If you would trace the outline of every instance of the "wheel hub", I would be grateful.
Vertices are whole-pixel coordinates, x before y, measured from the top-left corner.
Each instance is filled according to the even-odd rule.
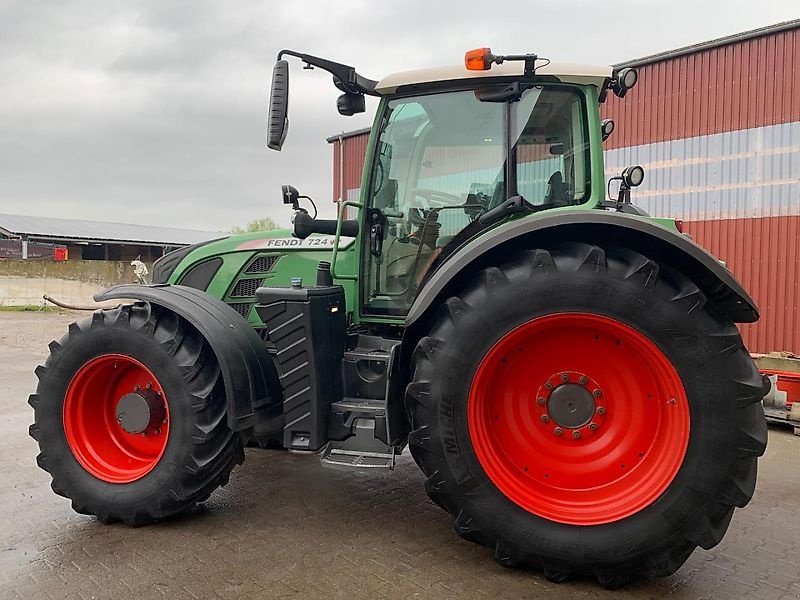
[[[550,418],[558,425],[564,428],[577,429],[590,423],[596,409],[594,398],[589,390],[577,383],[566,383],[552,390],[547,403],[547,408]]]
[[[116,406],[116,413],[117,421],[124,431],[131,434],[148,433],[160,433],[160,428],[165,417],[164,403],[160,396],[151,389],[132,392],[121,397]]]
[[[164,389],[151,370],[140,361],[130,356],[114,353],[100,355],[88,361],[78,369],[68,386],[64,398],[62,419],[67,443],[75,458],[88,473],[105,482],[122,484],[134,482],[156,468],[164,453],[169,439],[169,406]]]
[[[551,374],[537,391],[537,413],[539,417],[539,424],[554,436],[563,437],[566,442],[574,442],[595,435],[604,424],[607,414],[606,399],[602,389],[596,381],[584,373],[576,371],[563,371]]]

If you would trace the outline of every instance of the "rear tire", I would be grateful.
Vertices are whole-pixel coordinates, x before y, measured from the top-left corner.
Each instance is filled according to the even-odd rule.
[[[760,376],[731,320],[715,311],[696,285],[674,270],[628,249],[571,243],[545,250],[525,251],[514,261],[476,273],[470,285],[444,303],[427,336],[419,341],[413,359],[413,377],[405,395],[412,431],[408,438],[412,455],[427,477],[425,487],[432,500],[455,517],[455,531],[465,539],[491,547],[497,560],[505,566],[526,565],[542,569],[548,579],[559,582],[571,576],[592,576],[609,589],[623,585],[637,574],[669,575],[678,569],[698,545],[708,550],[722,540],[735,507],[745,506],[754,493],[757,457],[765,451],[766,433]],[[594,395],[580,389],[603,388],[585,416],[557,415],[564,425],[552,420],[549,394],[568,382],[576,400],[571,410]],[[634,458],[643,461],[632,468],[609,460],[635,435],[654,441]],[[675,406],[647,405],[646,389]],[[598,397],[607,400],[608,415],[597,417]],[[537,328],[543,323],[552,328],[549,338]],[[581,337],[596,325],[598,335]],[[621,376],[631,382],[627,387],[616,382]],[[670,442],[680,430],[684,439]],[[530,336],[517,337],[529,327]],[[674,468],[659,466],[672,460]]]
[[[91,319],[70,325],[67,335],[50,345],[50,357],[35,371],[39,379],[37,391],[28,399],[36,414],[29,433],[39,444],[38,465],[52,475],[52,488],[57,494],[72,499],[72,506],[78,513],[95,515],[103,522],[123,521],[130,525],[141,525],[179,513],[208,498],[216,488],[227,483],[231,469],[245,460],[240,436],[227,427],[224,385],[215,355],[201,334],[175,313],[148,303],[138,303],[109,310],[96,311]],[[145,390],[155,418],[138,434],[124,429],[117,421],[120,394]],[[159,409],[157,399],[164,399]]]

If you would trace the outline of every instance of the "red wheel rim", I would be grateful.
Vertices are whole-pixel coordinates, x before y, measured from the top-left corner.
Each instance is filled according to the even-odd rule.
[[[530,320],[502,337],[481,361],[471,386],[468,404],[468,428],[474,451],[485,473],[504,495],[527,511],[550,520],[573,525],[596,525],[621,520],[652,504],[672,482],[684,459],[689,438],[690,414],[687,396],[677,372],[662,351],[645,335],[625,324],[604,316],[584,313],[560,313]]]
[[[169,434],[169,413],[165,394],[158,380],[146,366],[131,357],[118,354],[106,354],[90,360],[80,368],[69,383],[63,405],[63,424],[67,442],[77,461],[93,476],[110,483],[130,483],[146,475],[157,465],[165,450]],[[126,430],[118,413],[120,402],[126,396],[143,399],[151,407],[146,425],[134,432]],[[130,428],[126,420],[124,424]]]

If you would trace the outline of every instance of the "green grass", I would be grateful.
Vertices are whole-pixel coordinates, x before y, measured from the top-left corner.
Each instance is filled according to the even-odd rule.
[[[51,312],[57,310],[57,308],[52,306],[30,305],[0,305],[0,312]]]

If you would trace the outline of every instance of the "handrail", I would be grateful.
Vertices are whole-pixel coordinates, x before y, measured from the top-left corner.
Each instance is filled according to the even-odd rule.
[[[346,206],[352,206],[361,210],[364,208],[361,203],[349,201],[340,202],[340,207],[337,219],[337,225],[335,235],[333,251],[331,259],[331,274],[334,279],[357,281],[359,277],[356,275],[338,275],[335,270],[341,232],[342,223]]]

